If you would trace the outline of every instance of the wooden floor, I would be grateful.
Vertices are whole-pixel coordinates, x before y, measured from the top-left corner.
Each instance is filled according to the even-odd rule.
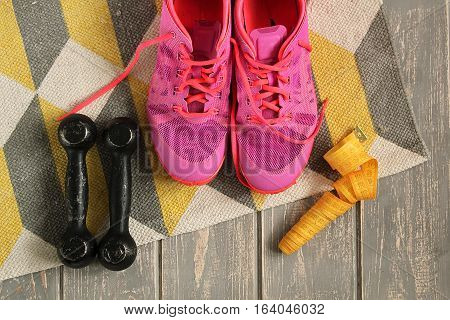
[[[432,156],[431,161],[412,170],[381,181],[378,201],[363,203],[317,237],[294,256],[284,257],[276,249],[277,242],[284,233],[313,203],[313,199],[251,215],[198,232],[147,245],[140,250],[139,258],[131,269],[121,273],[107,272],[97,264],[83,270],[72,270],[62,267],[6,281],[0,284],[0,298],[17,299],[450,299],[450,233],[449,186],[449,0],[383,0],[405,86],[415,111],[417,122]]]

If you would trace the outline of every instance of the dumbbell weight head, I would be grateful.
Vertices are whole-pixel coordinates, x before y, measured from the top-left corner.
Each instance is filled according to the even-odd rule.
[[[97,134],[97,130],[93,121],[86,116],[77,114],[69,117],[62,121],[58,130],[58,135],[60,143],[66,151],[68,159],[68,163],[66,181],[66,192],[68,211],[69,211],[67,228],[59,243],[57,251],[61,261],[67,266],[74,268],[81,268],[86,266],[92,262],[96,255],[97,251],[97,246],[96,241],[86,227],[86,216],[88,201],[88,193],[87,174],[85,160],[85,156],[90,148],[95,144]]]
[[[86,151],[93,147],[95,143],[97,135],[97,129],[95,124],[89,117],[79,114],[75,114],[63,120],[60,124],[58,131],[58,136],[60,143],[66,151],[73,150],[84,150]]]
[[[137,246],[134,240],[128,232],[119,232],[111,231],[100,241],[98,258],[101,264],[108,269],[114,271],[121,271],[130,267],[135,261],[137,254]]]
[[[97,253],[97,243],[95,239],[86,228],[76,223],[70,223],[58,247],[58,255],[63,264],[73,269],[83,268],[89,265],[94,259]]]
[[[128,118],[117,118],[110,122],[108,128],[104,133],[103,137],[106,145],[110,152],[118,152],[122,154],[130,155],[134,153],[137,147],[137,126],[135,122]]]
[[[131,200],[131,173],[130,156],[135,152],[137,145],[137,126],[135,122],[127,118],[116,118],[110,124],[104,134],[104,138],[105,144],[112,156],[112,168],[110,186],[110,229],[100,242],[98,256],[100,263],[108,269],[115,271],[119,271],[124,270],[131,266],[135,260],[137,255],[137,247],[135,242],[129,232],[129,219]]]

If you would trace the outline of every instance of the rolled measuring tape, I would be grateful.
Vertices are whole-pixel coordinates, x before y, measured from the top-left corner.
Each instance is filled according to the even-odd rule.
[[[339,143],[323,157],[335,171],[336,169],[343,177],[333,184],[335,192],[326,192],[319,200],[294,226],[283,238],[279,244],[279,248],[284,254],[289,255],[297,251],[317,234],[332,222],[352,208],[358,201],[375,199],[377,194],[378,166],[378,161],[369,155],[365,150],[361,142],[365,137],[361,131],[357,129]]]

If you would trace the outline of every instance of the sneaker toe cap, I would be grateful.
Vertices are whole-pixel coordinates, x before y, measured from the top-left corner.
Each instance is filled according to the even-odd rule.
[[[261,163],[261,159],[258,164],[246,151],[241,149],[239,157],[240,170],[251,188],[260,193],[275,194],[282,192],[294,185],[304,170],[308,162],[311,152],[313,144],[309,144],[304,146],[301,153],[297,154],[291,162],[281,167],[271,168]]]

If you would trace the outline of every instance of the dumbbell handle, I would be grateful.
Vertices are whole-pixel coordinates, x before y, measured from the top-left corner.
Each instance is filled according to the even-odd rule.
[[[68,161],[67,166],[65,186],[68,224],[64,234],[62,235],[57,251],[62,262],[67,266],[74,268],[78,268],[85,267],[93,261],[97,251],[97,245],[95,240],[87,228],[86,223],[89,190],[88,187],[88,176],[86,162],[86,157],[88,150],[92,148],[96,140],[97,130],[94,122],[86,116],[80,115],[72,115],[61,122],[58,131],[58,137],[60,143],[66,152]]]
[[[117,118],[112,121],[108,128],[104,133],[104,138],[105,144],[110,153],[112,162],[111,173],[109,184],[110,198],[110,229],[100,242],[98,258],[101,264],[110,270],[117,271],[121,271],[126,269],[132,265],[136,258],[137,252],[137,246],[129,231],[129,222],[130,216],[132,187],[131,162],[131,156],[135,152],[137,144],[137,124],[128,118]]]
[[[115,232],[129,232],[129,217],[131,205],[131,188],[132,184],[131,169],[131,156],[127,153],[112,152],[112,174],[110,182],[110,220],[111,230]]]
[[[66,201],[68,208],[68,221],[81,227],[85,225],[88,206],[89,189],[88,186],[88,177],[86,163],[86,158],[87,150],[75,149],[67,149],[68,165],[67,167],[65,189],[66,187]]]

